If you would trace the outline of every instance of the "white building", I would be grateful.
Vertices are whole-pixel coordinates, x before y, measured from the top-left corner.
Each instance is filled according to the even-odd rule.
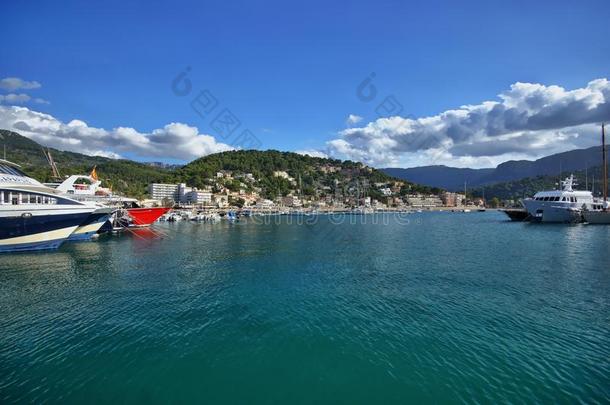
[[[273,201],[266,199],[259,199],[256,203],[256,207],[262,209],[270,209],[274,208],[275,204]]]
[[[179,185],[177,184],[153,183],[148,185],[148,191],[151,199],[160,201],[164,199],[169,199],[175,202],[180,201]]]
[[[212,193],[205,191],[201,191],[191,187],[187,187],[185,183],[175,184],[151,183],[148,188],[151,199],[161,201],[168,199],[174,202],[177,202],[185,204],[202,204],[211,203],[212,199]]]
[[[184,195],[181,201],[187,204],[206,205],[211,205],[212,201],[212,193],[210,192],[196,190],[192,190]]]

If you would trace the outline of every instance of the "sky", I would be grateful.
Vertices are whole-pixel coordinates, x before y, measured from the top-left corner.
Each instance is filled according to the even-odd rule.
[[[610,4],[606,1],[420,1],[316,1],[300,2],[274,1],[71,2],[34,1],[0,3],[2,46],[0,50],[0,128],[14,130],[47,146],[110,157],[181,163],[212,153],[234,149],[274,149],[360,161],[376,167],[409,167],[440,164],[459,167],[491,167],[510,159],[534,159],[554,153],[599,144],[599,122],[610,121]]]

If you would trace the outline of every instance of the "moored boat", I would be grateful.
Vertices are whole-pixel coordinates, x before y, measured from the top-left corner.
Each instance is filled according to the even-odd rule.
[[[52,249],[56,249],[98,208],[94,204],[81,202],[68,198],[28,176],[20,170],[20,166],[11,162],[0,159],[0,252],[7,252]]]
[[[518,222],[527,221],[530,219],[530,215],[526,209],[518,208],[513,208],[511,209],[506,209],[502,210],[510,219],[512,221]]]
[[[116,210],[116,208],[100,206],[99,208],[95,209],[81,225],[69,236],[68,241],[87,241],[92,240],[99,236],[99,233],[103,225],[108,221],[110,217]]]
[[[144,208],[140,207],[138,208],[130,208],[126,209],[127,215],[131,220],[128,226],[137,227],[144,227],[149,226],[153,223],[159,218],[163,215],[167,213],[171,208],[164,207],[160,207]]]
[[[531,218],[532,222],[557,223],[569,223],[582,222],[582,215],[583,209],[591,209],[594,203],[593,194],[589,191],[573,190],[576,185],[576,181],[573,175],[572,175],[561,182],[562,190],[541,191],[535,194],[533,198],[525,198],[522,202]]]

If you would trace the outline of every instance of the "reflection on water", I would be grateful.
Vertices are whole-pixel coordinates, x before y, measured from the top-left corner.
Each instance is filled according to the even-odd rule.
[[[400,220],[338,220],[325,216],[305,223],[284,216],[262,224],[250,219],[234,223],[169,223],[116,236],[102,237],[98,242],[66,244],[57,252],[0,255],[0,402],[91,402],[193,402],[205,397],[210,402],[254,403],[259,402],[456,402],[607,402],[610,395],[607,377],[610,373],[610,264],[609,255],[610,227],[533,225],[506,222],[502,213],[419,213]]]

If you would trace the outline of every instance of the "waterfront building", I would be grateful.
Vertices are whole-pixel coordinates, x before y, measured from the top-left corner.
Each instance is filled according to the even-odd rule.
[[[452,192],[443,192],[440,197],[443,203],[446,207],[455,207],[463,205],[464,201],[465,201],[465,197],[463,194]]]
[[[411,194],[406,196],[406,203],[412,207],[423,208],[430,208],[439,207],[443,206],[443,201],[438,196],[434,195]]]
[[[151,199],[161,201],[167,199],[176,202],[180,200],[179,185],[177,184],[155,183],[151,183],[148,187],[148,191]]]
[[[202,191],[194,189],[181,196],[181,202],[188,204],[195,205],[210,205],[212,202],[212,193],[207,191]]]

